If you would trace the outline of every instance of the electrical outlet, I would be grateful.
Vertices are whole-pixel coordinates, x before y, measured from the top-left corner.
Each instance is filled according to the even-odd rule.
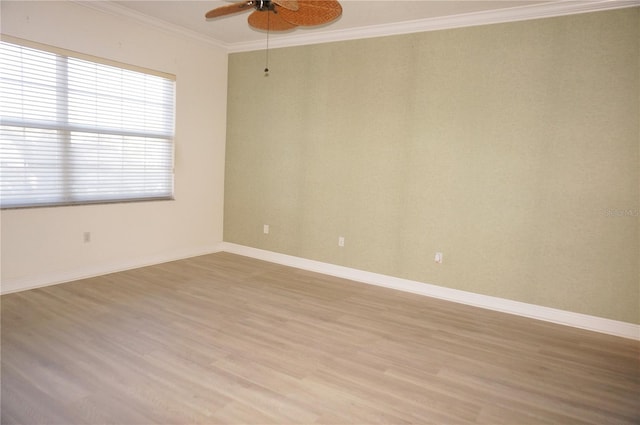
[[[442,264],[443,260],[443,253],[441,252],[436,252],[435,255],[434,259],[436,263],[441,264]]]
[[[263,233],[265,234],[269,234],[270,230],[270,226],[268,224],[264,224],[263,227]]]
[[[338,246],[340,247],[344,247],[345,243],[345,238],[343,236],[339,236],[338,241]]]

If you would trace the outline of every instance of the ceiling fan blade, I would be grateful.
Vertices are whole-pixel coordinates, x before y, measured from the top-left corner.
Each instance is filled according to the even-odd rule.
[[[255,3],[251,0],[245,1],[239,3],[235,3],[230,5],[222,6],[215,9],[211,10],[205,14],[206,19],[211,19],[219,17],[237,13],[245,11],[252,7]]]
[[[298,11],[292,11],[285,8],[279,8],[278,13],[281,18],[293,24],[301,26],[312,26],[324,24],[332,21],[338,18],[342,13],[342,8],[339,2],[335,0],[298,0]]]
[[[299,8],[298,0],[272,0],[274,4],[275,4],[283,8],[293,11],[297,11]]]
[[[287,31],[298,26],[285,20],[280,17],[279,14],[272,11],[255,11],[249,15],[248,20],[249,25],[255,29],[269,31]]]

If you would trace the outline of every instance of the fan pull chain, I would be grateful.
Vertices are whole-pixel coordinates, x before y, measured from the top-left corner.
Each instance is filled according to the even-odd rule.
[[[268,66],[269,60],[269,42],[270,22],[270,11],[267,11],[267,28],[266,49],[266,56],[265,61],[266,63],[264,71],[264,76],[267,77],[269,76],[269,70]]]

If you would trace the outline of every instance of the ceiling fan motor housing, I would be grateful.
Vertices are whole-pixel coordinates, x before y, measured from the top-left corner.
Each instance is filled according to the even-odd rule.
[[[270,0],[256,0],[254,6],[257,11],[275,11],[274,3]]]

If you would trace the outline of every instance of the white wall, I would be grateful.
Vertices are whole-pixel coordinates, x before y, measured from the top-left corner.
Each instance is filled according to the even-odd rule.
[[[9,210],[1,211],[1,272],[3,293],[216,251],[222,240],[224,169],[226,119],[227,53],[217,46],[166,31],[73,2],[23,2],[1,1],[1,32],[5,34],[76,51],[174,74],[177,80],[175,183],[175,201]],[[83,232],[91,232],[91,243],[83,243]]]

